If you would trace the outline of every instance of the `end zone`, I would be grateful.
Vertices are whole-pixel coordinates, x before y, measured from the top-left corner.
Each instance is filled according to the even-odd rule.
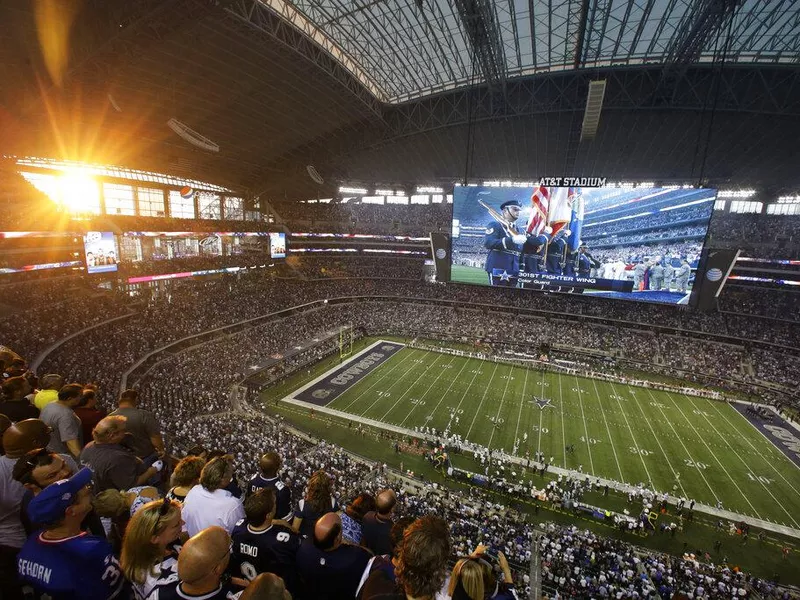
[[[326,372],[302,387],[283,398],[282,401],[299,401],[321,407],[326,406],[406,346],[401,343],[379,340],[343,363]]]

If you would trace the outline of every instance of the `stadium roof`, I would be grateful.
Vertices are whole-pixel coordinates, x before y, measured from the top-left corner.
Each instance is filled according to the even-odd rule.
[[[382,101],[396,103],[470,84],[476,80],[493,81],[545,72],[586,68],[714,61],[729,26],[732,38],[726,59],[734,62],[768,64],[797,64],[800,51],[800,3],[793,0],[434,0],[301,0],[291,3],[281,0],[269,0],[269,4],[288,18],[297,21],[328,42],[331,53],[345,65]]]
[[[791,160],[800,131],[800,5],[796,0],[286,0],[64,0],[56,3],[4,0],[0,10],[0,100],[0,154],[49,157],[117,165],[217,183],[233,189],[298,198],[329,195],[339,181],[447,182],[469,173],[477,179],[530,179],[549,174],[597,175],[618,179],[706,179],[752,184],[754,178],[800,185],[800,175]],[[595,140],[580,139],[590,82],[607,81]],[[313,164],[326,181],[321,187],[305,170]]]

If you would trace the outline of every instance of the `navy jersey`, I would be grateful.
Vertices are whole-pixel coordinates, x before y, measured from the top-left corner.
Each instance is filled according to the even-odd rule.
[[[498,274],[504,272],[514,277],[518,275],[520,268],[519,262],[521,246],[515,244],[507,228],[497,221],[493,221],[487,225],[484,240],[484,246],[488,253],[485,265],[485,271],[491,275]]]
[[[274,489],[276,496],[276,518],[290,521],[292,517],[291,500],[291,490],[277,476],[273,478],[266,478],[259,474],[252,476],[248,483],[247,495],[253,494],[260,489],[266,488],[270,488]]]
[[[53,600],[109,600],[115,598],[127,598],[127,584],[110,544],[104,539],[83,532],[78,535],[60,540],[47,540],[39,533],[32,535],[25,543],[18,556],[18,572],[21,580],[31,585],[40,593],[49,595]]]
[[[259,574],[267,572],[276,574],[283,579],[288,590],[295,596],[297,588],[296,556],[302,540],[291,528],[275,523],[263,531],[255,531],[242,519],[237,524],[232,533],[233,548],[229,567],[233,576],[243,578],[252,581]]]
[[[355,597],[359,584],[372,556],[369,551],[359,546],[344,544],[332,551],[324,551],[315,547],[311,539],[305,539],[297,554],[297,567],[305,592],[305,597],[317,600],[336,600]]]
[[[162,588],[161,592],[158,597],[158,600],[237,600],[241,595],[243,590],[230,583],[220,583],[216,589],[204,594],[198,595],[193,595],[186,592],[181,588],[182,583],[172,588]]]

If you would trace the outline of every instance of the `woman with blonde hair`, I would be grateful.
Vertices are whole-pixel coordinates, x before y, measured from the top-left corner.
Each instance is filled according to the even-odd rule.
[[[515,600],[517,597],[508,563],[502,552],[497,551],[497,562],[503,574],[503,578],[500,582],[495,577],[492,566],[486,561],[488,547],[479,545],[475,552],[468,558],[460,559],[455,565],[450,578],[447,593],[452,600]]]
[[[180,545],[179,540],[184,523],[181,517],[181,506],[179,502],[166,498],[143,505],[133,516],[128,524],[123,541],[120,562],[124,574],[132,584],[136,600],[143,600],[151,595],[155,589],[167,586],[173,587],[178,585],[177,562]]]

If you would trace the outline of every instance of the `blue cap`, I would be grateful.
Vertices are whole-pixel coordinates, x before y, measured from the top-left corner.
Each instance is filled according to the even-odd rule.
[[[510,200],[501,204],[500,209],[501,207],[501,211],[507,207],[512,206],[520,207],[521,209],[521,205],[519,201],[515,200]]]
[[[64,518],[67,508],[74,503],[76,494],[92,481],[92,471],[88,468],[83,468],[70,478],[55,482],[44,489],[30,501],[27,509],[29,517],[33,523],[46,524],[58,522]]]

